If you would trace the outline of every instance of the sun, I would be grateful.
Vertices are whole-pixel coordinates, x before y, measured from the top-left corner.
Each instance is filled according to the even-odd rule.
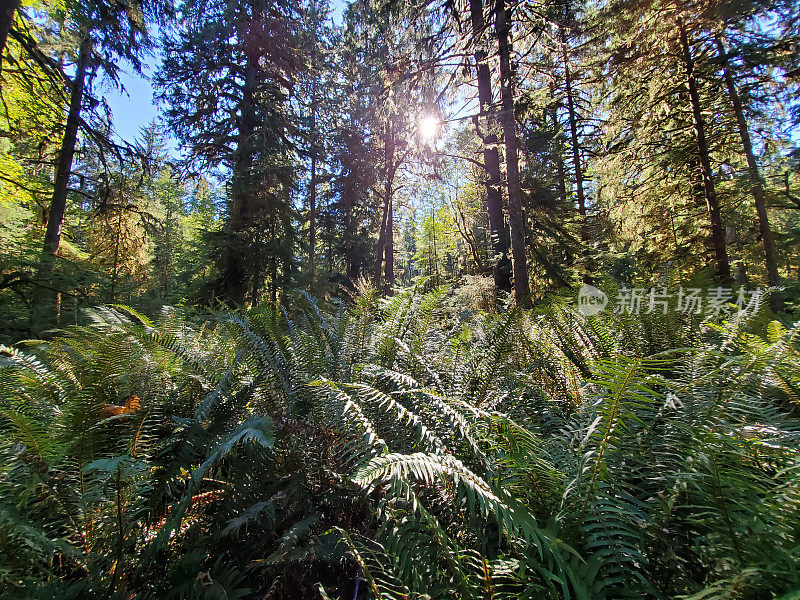
[[[440,120],[436,116],[428,115],[421,120],[419,124],[419,133],[422,139],[427,140],[432,140],[437,135],[440,124]]]

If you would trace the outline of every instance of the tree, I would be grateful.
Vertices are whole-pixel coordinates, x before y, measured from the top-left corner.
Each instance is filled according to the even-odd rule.
[[[584,171],[581,158],[581,148],[578,131],[579,119],[576,98],[576,92],[573,88],[573,75],[570,65],[570,58],[568,52],[568,38],[566,25],[559,25],[559,32],[564,78],[565,94],[573,162],[573,167],[575,182],[576,196],[581,224],[581,237],[585,242],[588,238],[586,219],[587,213],[584,186]]]
[[[380,211],[377,240],[373,261],[372,281],[375,287],[390,291],[394,281],[394,195],[398,188],[398,176],[401,169],[411,158],[425,152],[424,142],[419,135],[419,124],[422,119],[439,113],[438,100],[441,95],[435,87],[439,76],[437,64],[445,35],[439,21],[440,17],[435,4],[416,12],[412,7],[390,3],[382,8],[359,4],[350,4],[346,16],[347,27],[343,41],[343,54],[350,65],[349,74],[356,79],[353,88],[362,105],[363,133],[378,158],[376,179],[381,181],[380,188],[374,190]],[[419,58],[420,67],[409,73],[410,62],[405,54],[412,47]]]
[[[217,291],[222,298],[235,304],[255,304],[268,277],[270,296],[274,298],[281,283],[278,264],[284,274],[291,270],[294,229],[291,224],[293,216],[289,198],[294,175],[289,159],[293,143],[288,111],[288,98],[300,65],[294,44],[297,20],[297,6],[291,2],[267,3],[258,0],[242,3],[223,0],[186,0],[181,9],[189,16],[175,34],[165,39],[163,64],[157,78],[161,98],[167,105],[167,120],[186,152],[186,166],[200,172],[220,167],[230,175],[229,210],[225,239],[220,240],[220,274]]]
[[[500,85],[502,109],[499,119],[502,125],[505,150],[506,172],[509,207],[509,220],[512,254],[514,298],[518,306],[529,307],[531,303],[526,250],[522,193],[519,169],[518,140],[515,112],[514,87],[511,59],[511,21],[504,0],[495,0],[495,33],[498,45],[500,68]]]
[[[6,46],[8,34],[10,30],[17,10],[19,6],[19,0],[0,0],[0,72],[2,72],[2,61]]]
[[[328,160],[330,146],[329,137],[333,129],[336,112],[334,89],[335,66],[331,58],[334,33],[329,24],[329,6],[327,0],[310,0],[305,8],[301,35],[308,59],[308,64],[297,95],[302,107],[302,132],[299,138],[304,143],[297,146],[300,157],[307,162],[307,174],[305,184],[306,218],[308,225],[306,267],[307,275],[313,287],[317,277],[317,263],[318,229],[321,195],[331,178]]]
[[[729,55],[720,36],[716,36],[715,41],[723,78],[737,125],[743,152],[746,160],[748,176],[750,180],[752,194],[757,217],[760,235],[764,253],[768,284],[774,287],[779,285],[779,279],[774,239],[770,225],[766,205],[766,197],[762,179],[753,149],[750,133],[741,98],[732,70],[729,60]],[[780,308],[780,303],[776,291],[771,298],[773,309],[777,312]]]
[[[683,17],[679,15],[675,18],[679,36],[679,40],[686,77],[686,81],[693,119],[698,158],[701,166],[702,182],[711,228],[711,235],[717,267],[717,275],[721,282],[728,283],[732,281],[731,272],[726,249],[725,231],[723,226],[720,206],[715,187],[705,120],[703,114],[703,108],[698,87],[695,63],[686,26]]]
[[[604,103],[609,118],[604,121],[605,136],[601,159],[594,165],[617,163],[614,172],[608,172],[601,183],[607,198],[622,212],[620,188],[626,188],[631,197],[628,205],[655,218],[650,219],[622,216],[625,224],[619,228],[627,238],[645,237],[634,242],[640,246],[661,246],[657,254],[664,258],[664,248],[671,244],[671,251],[687,257],[695,253],[696,241],[703,241],[719,282],[730,283],[731,276],[722,203],[717,192],[715,169],[721,159],[723,124],[705,117],[719,109],[719,88],[708,72],[703,37],[711,22],[705,7],[700,3],[631,6],[622,1],[601,11],[594,27],[602,33],[602,45],[608,49],[603,67],[603,93],[609,100]],[[707,234],[698,229],[696,213],[702,209],[707,217]],[[664,52],[651,52],[652,45],[661,48]],[[647,48],[642,45],[643,39],[649,40]]]
[[[493,273],[496,289],[511,292],[511,263],[508,256],[509,246],[508,228],[503,209],[500,163],[498,146],[497,121],[494,107],[491,76],[486,46],[487,40],[483,0],[470,0],[469,4],[471,29],[470,43],[473,48],[473,57],[475,64],[479,106],[479,114],[474,117],[475,128],[483,144],[483,162],[485,173],[486,201],[491,233],[491,242],[494,255]]]
[[[56,166],[53,193],[47,216],[47,222],[42,251],[42,262],[37,278],[43,290],[49,290],[42,298],[46,300],[40,308],[44,311],[49,310],[47,304],[56,306],[54,293],[57,293],[52,277],[59,248],[72,171],[72,167],[79,130],[86,122],[82,115],[86,99],[86,92],[91,89],[92,79],[99,70],[112,82],[116,84],[119,66],[117,61],[126,60],[137,70],[141,70],[141,59],[149,44],[145,23],[147,19],[161,15],[162,6],[153,1],[143,0],[131,4],[108,7],[102,2],[91,1],[85,3],[67,4],[66,17],[63,23],[62,35],[66,38],[74,37],[77,50],[74,60],[75,74],[69,85],[69,103],[63,136]],[[86,131],[93,140],[103,142],[103,138],[93,131]],[[37,316],[45,317],[43,313]]]

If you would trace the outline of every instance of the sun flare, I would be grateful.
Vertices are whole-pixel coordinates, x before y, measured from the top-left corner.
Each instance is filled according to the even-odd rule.
[[[437,134],[439,129],[440,123],[439,119],[436,116],[428,115],[421,120],[419,126],[419,133],[423,140],[432,140]]]

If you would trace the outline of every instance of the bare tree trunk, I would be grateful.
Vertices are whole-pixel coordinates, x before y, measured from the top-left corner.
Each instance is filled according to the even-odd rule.
[[[381,275],[383,268],[383,263],[385,252],[387,233],[389,226],[388,221],[391,202],[391,190],[393,183],[393,172],[387,175],[386,186],[383,199],[383,209],[378,241],[376,249],[375,267],[374,271],[373,284],[379,289],[381,282]]]
[[[531,302],[526,253],[523,210],[518,158],[518,143],[514,110],[513,83],[511,64],[511,51],[509,19],[504,0],[496,0],[495,28],[498,41],[500,64],[500,81],[502,108],[501,116],[506,154],[507,183],[509,199],[509,221],[511,238],[514,294],[516,305],[523,307],[531,307]]]
[[[493,273],[496,289],[511,292],[511,264],[508,256],[509,244],[508,228],[503,211],[500,164],[497,135],[494,130],[496,121],[492,104],[491,77],[486,51],[480,46],[485,32],[485,23],[482,0],[470,0],[470,13],[473,37],[472,42],[475,48],[474,57],[477,72],[478,94],[481,116],[485,116],[484,131],[480,131],[478,116],[474,120],[483,144],[483,159],[486,176],[487,205],[492,247],[496,260],[493,266]]]
[[[8,34],[11,28],[16,11],[19,6],[19,0],[0,0],[0,69],[2,65],[2,59],[5,51]]]
[[[749,129],[738,90],[734,79],[730,71],[724,46],[720,38],[715,38],[725,82],[737,122],[743,150],[746,158],[751,186],[751,190],[757,215],[764,253],[769,287],[779,285],[779,279],[773,233],[770,227],[766,206],[765,194],[757,162],[754,155]],[[780,299],[773,293],[771,303],[774,310],[780,310]]]
[[[311,76],[310,119],[309,126],[311,159],[310,170],[309,195],[309,237],[308,242],[309,246],[308,253],[309,273],[313,283],[315,271],[316,231],[317,177],[316,172],[318,155],[316,118],[317,112],[317,74],[316,70],[317,48],[317,30],[316,7],[315,3],[312,7],[313,46],[311,52]]]
[[[558,188],[561,202],[566,202],[567,197],[566,182],[566,175],[563,154],[562,138],[559,131],[560,125],[558,118],[558,107],[556,103],[555,86],[551,81],[550,86],[550,93],[553,103],[550,109],[550,119],[553,125],[553,129],[557,134],[555,139],[556,143],[556,152],[555,163],[558,180]]]
[[[695,64],[692,55],[685,26],[682,19],[678,18],[679,37],[687,76],[687,84],[693,118],[698,155],[701,167],[704,191],[711,228],[711,239],[717,265],[717,275],[721,282],[726,284],[732,282],[730,267],[726,251],[725,236],[725,231],[722,223],[720,205],[715,191],[710,156],[698,87],[695,72]]]
[[[382,270],[388,230],[391,226],[388,220],[390,216],[391,208],[391,201],[393,189],[393,183],[396,170],[395,159],[395,144],[393,123],[392,125],[391,119],[386,130],[384,153],[385,157],[386,175],[383,203],[383,211],[376,253],[375,265],[373,283],[376,288],[380,288]]]
[[[256,125],[254,96],[258,71],[257,58],[248,53],[241,101],[237,135],[237,153],[235,165],[233,199],[230,225],[234,231],[250,226],[252,221],[251,176],[253,157],[252,149],[254,132]]]
[[[316,224],[317,184],[316,168],[317,164],[316,135],[316,120],[315,93],[312,91],[311,132],[311,157],[309,191],[309,247],[308,252],[309,272],[313,281],[315,268]]]
[[[390,196],[387,216],[386,229],[385,254],[385,282],[386,294],[390,293],[395,281],[394,272],[394,242],[393,201]]]
[[[75,76],[73,80],[69,107],[64,135],[59,155],[54,185],[54,190],[48,215],[43,247],[44,254],[50,257],[55,257],[59,248],[62,228],[76,143],[85,86],[85,80],[91,49],[91,42],[87,39],[82,42],[80,46]]]
[[[50,322],[57,322],[60,296],[53,284],[52,277],[59,248],[72,168],[76,145],[88,66],[91,58],[91,41],[87,36],[80,44],[75,73],[71,87],[69,108],[56,169],[53,194],[48,212],[41,259],[36,278],[42,285],[35,294],[32,326],[38,329]]]
[[[576,193],[578,204],[578,211],[581,218],[581,237],[584,241],[588,241],[588,232],[586,226],[586,208],[583,173],[577,127],[577,117],[572,84],[572,75],[569,66],[566,41],[566,34],[562,28],[561,34],[562,38],[562,54],[563,58],[568,115],[569,121],[576,187]]]

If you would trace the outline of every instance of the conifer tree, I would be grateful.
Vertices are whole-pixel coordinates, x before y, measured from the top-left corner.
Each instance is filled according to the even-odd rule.
[[[509,220],[512,255],[514,299],[518,306],[527,307],[531,306],[530,286],[528,274],[522,192],[519,167],[518,137],[516,119],[515,87],[512,66],[511,16],[504,0],[495,0],[495,33],[498,45],[500,72],[501,111],[499,119],[502,125],[505,150],[506,178],[509,207]]]
[[[114,84],[118,83],[119,62],[125,60],[136,70],[141,70],[141,61],[150,44],[146,26],[147,20],[159,18],[167,12],[166,6],[158,1],[141,0],[127,5],[108,6],[102,0],[86,2],[67,2],[60,36],[73,42],[75,72],[69,83],[69,101],[62,139],[55,168],[53,193],[47,216],[40,269],[37,275],[41,302],[37,301],[37,318],[54,320],[50,307],[56,306],[57,288],[52,278],[59,247],[72,174],[72,168],[79,131],[86,123],[83,113],[86,104],[97,104],[89,95],[95,76],[102,75]],[[106,138],[93,131],[86,130],[87,137],[102,144]]]
[[[504,214],[501,181],[498,126],[494,98],[491,73],[487,50],[488,38],[486,28],[485,7],[482,0],[469,0],[469,11],[471,28],[469,42],[473,55],[479,107],[479,114],[473,118],[477,134],[481,137],[483,145],[483,164],[485,172],[485,179],[487,211],[490,223],[492,248],[494,256],[493,273],[496,289],[511,292],[511,263],[508,256],[509,246],[508,225]]]
[[[237,304],[257,302],[267,276],[270,281],[270,295],[274,298],[283,277],[291,268],[294,237],[290,196],[294,175],[289,159],[293,143],[293,134],[287,105],[300,65],[293,41],[297,32],[297,6],[290,2],[270,3],[257,0],[242,3],[224,0],[188,0],[182,5],[183,23],[175,34],[165,38],[163,63],[157,79],[162,99],[167,105],[167,120],[186,152],[186,165],[198,171],[220,168],[230,176],[229,208],[226,234],[221,243],[218,293],[224,300]]]

